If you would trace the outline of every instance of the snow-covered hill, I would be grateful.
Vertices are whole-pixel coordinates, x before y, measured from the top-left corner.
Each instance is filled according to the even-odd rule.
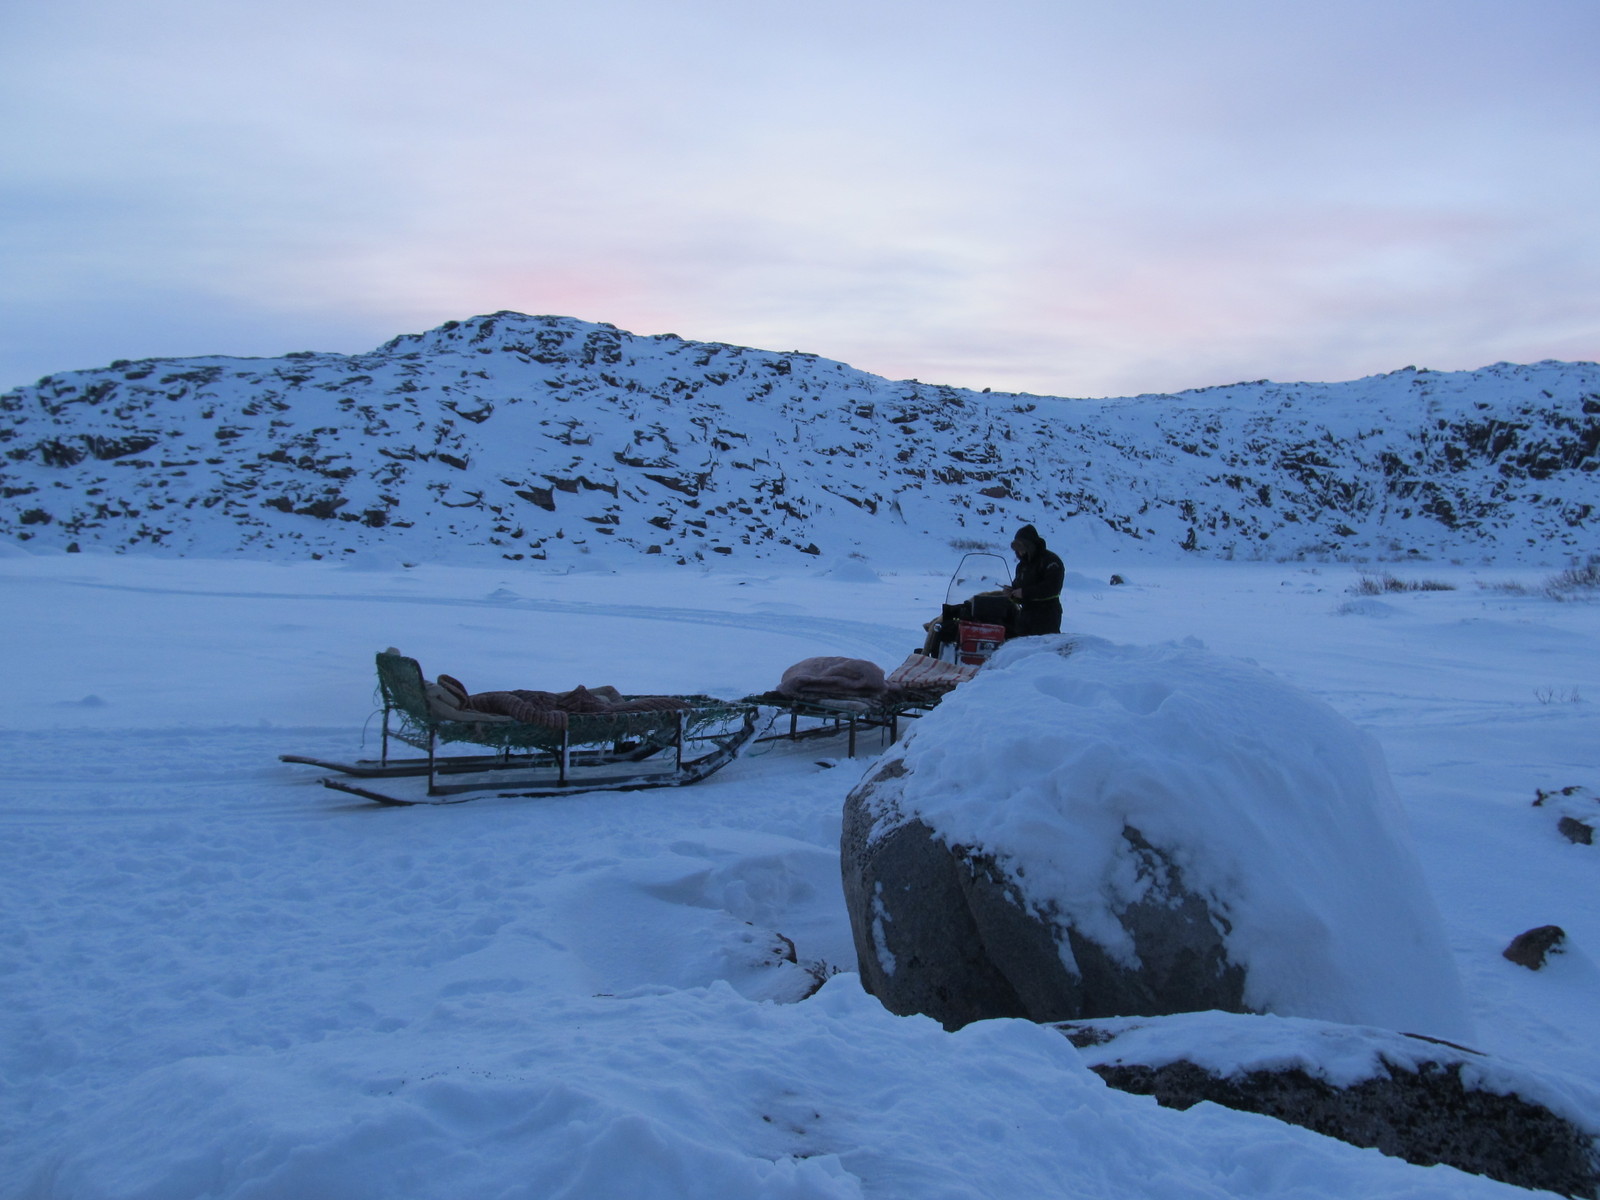
[[[1469,373],[1405,370],[1340,384],[1246,384],[1100,401],[989,393],[883,379],[821,357],[629,334],[609,325],[504,312],[393,339],[370,354],[147,360],[60,374],[0,396],[0,535],[45,545],[289,557],[378,549],[403,558],[552,560],[651,553],[670,560],[860,554],[887,562],[926,559],[968,542],[1004,545],[1016,525],[1030,521],[1066,550],[1123,547],[1227,557],[1449,557],[1553,562],[1597,547],[1596,470],[1600,468],[1600,366],[1590,363],[1500,364]]]

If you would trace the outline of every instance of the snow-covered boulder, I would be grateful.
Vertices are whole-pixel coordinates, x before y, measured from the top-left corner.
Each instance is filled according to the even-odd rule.
[[[1421,1165],[1446,1164],[1521,1187],[1578,1196],[1600,1195],[1600,1094],[1573,1081],[1543,1075],[1516,1064],[1442,1042],[1376,1029],[1301,1019],[1205,1012],[1170,1016],[1067,1023],[1060,1026],[1094,1071],[1119,1090],[1153,1096],[1165,1107],[1186,1109],[1202,1101],[1266,1115]]]
[[[852,791],[845,805],[841,866],[863,984],[893,1012],[923,1012],[953,1027],[986,1017],[1019,1016],[1044,1021],[1217,1009],[1264,1012],[1386,1027],[1458,1040],[1471,1037],[1459,980],[1376,743],[1323,703],[1246,662],[1210,655],[1197,645],[1126,648],[1095,639],[1058,637],[1015,640],[931,714]]]
[[[1535,807],[1542,807],[1556,816],[1558,833],[1574,844],[1593,845],[1595,830],[1600,827],[1600,795],[1581,785],[1572,785],[1559,789],[1539,790],[1533,803]]]

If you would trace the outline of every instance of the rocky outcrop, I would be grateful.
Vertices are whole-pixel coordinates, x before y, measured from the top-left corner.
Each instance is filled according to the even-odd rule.
[[[1586,1198],[1600,1194],[1600,1126],[1561,1082],[1542,1079],[1528,1069],[1438,1041],[1371,1029],[1218,1014],[1144,1022],[1070,1023],[1060,1026],[1096,1072],[1113,1088],[1155,1098],[1163,1106],[1184,1110],[1202,1101],[1269,1116],[1421,1165],[1444,1164],[1521,1187]]]
[[[55,546],[160,547],[181,551],[271,550],[326,554],[371,547],[419,555],[470,548],[508,560],[557,558],[607,548],[679,558],[836,556],[883,541],[945,550],[952,539],[1005,544],[1017,524],[1039,521],[1059,543],[1115,541],[1226,556],[1576,551],[1593,545],[1595,471],[1600,468],[1600,366],[1552,363],[1445,374],[1411,369],[1344,384],[1248,384],[1114,400],[1063,400],[889,381],[816,356],[630,334],[605,324],[502,312],[395,339],[367,354],[149,360],[57,374],[0,396],[0,535]]]

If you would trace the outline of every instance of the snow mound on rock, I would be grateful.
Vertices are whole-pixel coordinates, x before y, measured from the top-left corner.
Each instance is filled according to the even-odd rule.
[[[875,569],[864,561],[845,556],[836,560],[821,576],[836,582],[851,583],[880,583],[881,578]]]
[[[903,754],[917,785],[908,807],[949,844],[981,848],[1006,865],[1030,907],[1068,922],[1132,966],[1136,961],[1130,938],[1113,914],[1140,899],[1143,887],[1122,830],[1129,825],[1180,865],[1186,885],[1228,916],[1228,956],[1247,969],[1245,1002],[1255,1010],[1468,1040],[1472,1036],[1464,996],[1439,915],[1411,846],[1407,826],[1376,743],[1324,703],[1245,662],[1212,655],[1192,646],[1121,646],[1088,637],[1015,640],[918,727]]]

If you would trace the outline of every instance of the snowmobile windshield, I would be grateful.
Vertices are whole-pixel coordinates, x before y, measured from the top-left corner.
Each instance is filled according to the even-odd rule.
[[[951,578],[947,591],[946,604],[960,604],[978,594],[995,591],[1009,586],[1012,578],[1011,566],[1000,555],[985,553],[970,553],[964,556]]]

